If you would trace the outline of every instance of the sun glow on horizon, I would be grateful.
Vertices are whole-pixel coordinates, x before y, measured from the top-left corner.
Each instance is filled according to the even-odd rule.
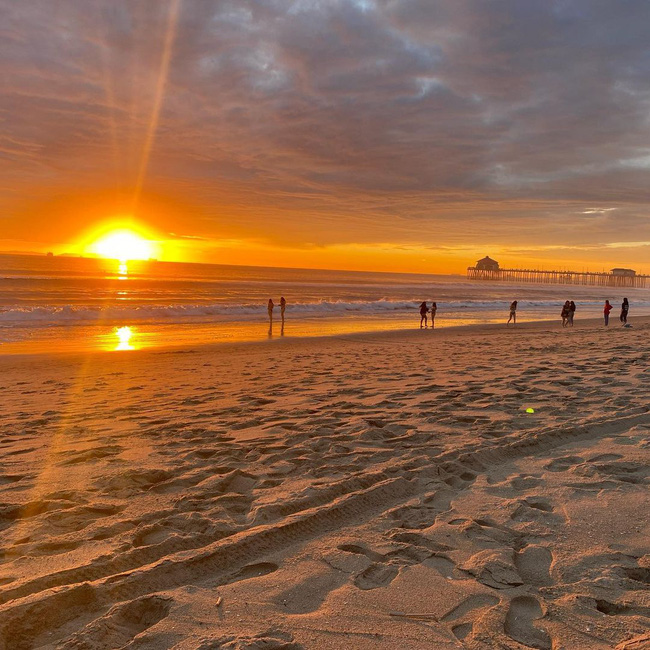
[[[186,243],[179,237],[156,226],[127,214],[96,222],[89,227],[64,249],[65,253],[116,261],[115,272],[121,277],[128,276],[128,266],[130,262],[145,261],[186,262],[187,258],[196,259],[194,242]]]
[[[133,260],[146,260],[154,257],[154,247],[151,241],[146,239],[134,231],[130,230],[117,230],[109,233],[94,242],[91,246],[92,252],[106,259],[115,259],[123,263]]]

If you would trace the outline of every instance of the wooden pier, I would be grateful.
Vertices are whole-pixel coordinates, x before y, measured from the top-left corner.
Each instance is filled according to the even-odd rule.
[[[564,284],[611,287],[645,288],[650,276],[646,275],[609,273],[605,272],[597,273],[585,272],[525,269],[487,269],[474,266],[467,269],[467,278],[471,280],[483,280],[501,282],[556,284]]]

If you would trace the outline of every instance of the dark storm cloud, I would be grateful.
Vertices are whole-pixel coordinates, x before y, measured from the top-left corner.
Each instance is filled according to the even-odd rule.
[[[16,213],[22,198],[113,187],[117,197],[134,193],[154,106],[167,27],[174,26],[173,50],[143,191],[185,198],[191,206],[181,230],[207,236],[276,238],[279,227],[291,242],[387,242],[457,244],[470,241],[590,245],[609,241],[650,240],[650,227],[645,213],[650,165],[650,39],[650,4],[644,0],[495,0],[286,0],[180,1],[178,15],[170,17],[174,2],[131,0],[0,0],[1,37],[0,164],[3,178],[0,205],[6,218]],[[617,210],[588,213],[590,205]]]

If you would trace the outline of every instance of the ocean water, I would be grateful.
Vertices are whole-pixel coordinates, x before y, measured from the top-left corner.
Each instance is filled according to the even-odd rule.
[[[124,266],[113,260],[25,255],[0,255],[0,353],[76,349],[131,349],[186,342],[253,341],[275,336],[295,337],[419,327],[419,302],[436,300],[438,307],[436,327],[506,321],[511,300],[519,300],[518,319],[522,321],[558,319],[562,302],[572,298],[578,305],[576,319],[601,316],[605,297],[617,308],[623,297],[618,289],[579,286],[473,282],[460,275],[429,275],[288,269],[160,262],[130,262]],[[626,294],[631,304],[630,316],[650,314],[650,290],[630,289]],[[282,294],[288,300],[285,328],[280,327],[279,306],[276,310],[274,328],[270,333],[266,307],[269,296],[277,305]]]

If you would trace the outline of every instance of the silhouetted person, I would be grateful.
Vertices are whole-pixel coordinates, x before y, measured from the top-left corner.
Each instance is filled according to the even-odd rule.
[[[285,298],[282,296],[280,300],[281,315],[282,323],[284,323],[285,316],[286,302]]]
[[[273,299],[269,299],[267,307],[268,314],[269,316],[269,321],[271,325],[273,321],[273,314],[274,306],[275,306],[272,300]]]
[[[435,318],[437,310],[437,303],[434,301],[432,304],[430,311],[431,315],[431,328],[433,329],[435,326]]]
[[[516,324],[516,312],[518,301],[516,300],[510,304],[510,308],[509,318],[507,322],[508,325],[512,320],[513,324]]]
[[[621,307],[620,320],[623,324],[627,323],[627,317],[629,309],[629,303],[627,298],[624,298]]]
[[[605,326],[608,326],[609,320],[609,316],[612,309],[613,308],[608,299],[605,301],[604,310],[604,316]]]
[[[560,315],[562,320],[562,326],[565,327],[568,319],[568,313],[569,301],[565,301],[565,302],[562,307]]]
[[[572,328],[573,326],[574,317],[576,309],[576,306],[574,301],[570,301],[569,306],[569,314],[568,323]]]
[[[419,308],[420,313],[421,317],[420,324],[420,328],[422,328],[424,322],[424,328],[428,327],[427,326],[427,314],[428,310],[426,302],[422,302]]]

